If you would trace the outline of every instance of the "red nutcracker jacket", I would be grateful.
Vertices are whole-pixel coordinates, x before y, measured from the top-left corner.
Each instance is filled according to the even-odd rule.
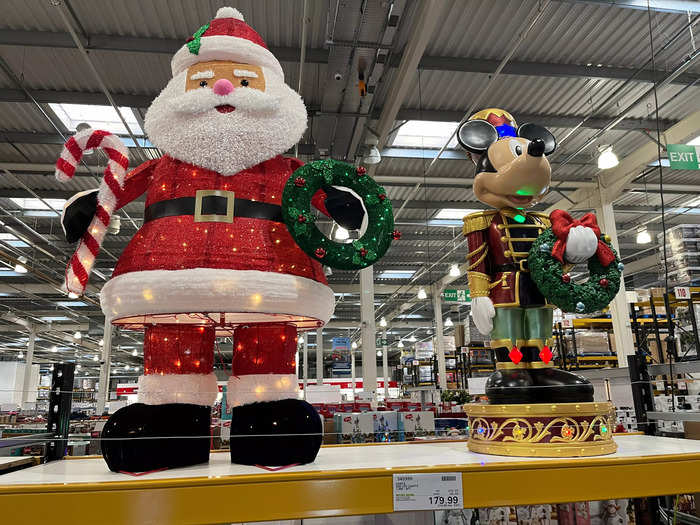
[[[543,230],[550,227],[549,218],[544,214],[504,208],[499,210],[489,210],[468,215],[464,219],[463,233],[467,238],[469,253],[467,257],[469,264],[467,275],[471,297],[490,297],[495,307],[541,306],[548,303],[531,280],[527,266],[527,257],[533,242]]]
[[[146,192],[146,205],[145,221],[122,254],[113,273],[113,277],[131,272],[149,270],[175,270],[197,268],[215,268],[237,270],[256,270],[301,276],[326,284],[326,279],[321,265],[306,255],[293,240],[281,218],[281,202],[284,185],[289,177],[302,163],[298,159],[278,156],[229,177],[167,156],[144,163],[128,174],[118,208],[122,207]],[[312,203],[326,214],[319,192]],[[207,202],[213,195],[218,202]]]

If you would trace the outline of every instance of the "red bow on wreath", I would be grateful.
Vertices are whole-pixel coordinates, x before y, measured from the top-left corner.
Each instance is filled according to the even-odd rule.
[[[605,267],[609,266],[615,259],[615,255],[607,244],[600,239],[601,233],[594,214],[590,213],[585,214],[580,220],[573,219],[569,213],[563,210],[555,210],[550,214],[550,218],[553,232],[558,239],[555,243],[552,249],[552,256],[560,262],[564,264],[564,255],[566,248],[566,243],[570,230],[577,226],[582,226],[591,228],[598,239],[598,245],[596,254],[601,264]]]

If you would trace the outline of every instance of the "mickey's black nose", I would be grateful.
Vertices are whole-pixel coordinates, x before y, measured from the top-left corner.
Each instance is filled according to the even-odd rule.
[[[545,148],[545,143],[541,139],[537,138],[532,141],[528,146],[528,155],[535,157],[539,157],[543,156]]]

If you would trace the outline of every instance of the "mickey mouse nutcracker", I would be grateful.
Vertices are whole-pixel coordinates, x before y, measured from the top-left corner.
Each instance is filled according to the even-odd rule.
[[[57,165],[57,177],[69,180],[84,150],[101,146],[111,158],[101,190],[77,195],[65,207],[63,223],[69,241],[82,240],[66,272],[67,291],[82,294],[112,213],[146,192],[144,222],[119,259],[111,278],[101,290],[101,305],[107,319],[117,325],[144,330],[144,374],[139,379],[139,403],[123,408],[111,417],[103,431],[103,454],[111,470],[139,471],[188,465],[208,460],[209,439],[197,437],[210,435],[210,409],[219,391],[213,369],[215,336],[234,336],[233,374],[228,381],[228,401],[233,408],[231,455],[233,463],[280,465],[313,461],[320,446],[322,430],[319,416],[309,404],[298,399],[298,379],[295,374],[296,331],[326,324],[334,309],[334,295],[327,283],[321,263],[326,250],[304,254],[283,219],[283,193],[300,161],[281,155],[299,141],[306,128],[306,109],[299,95],[285,84],[282,66],[237,10],[226,6],[188,39],[171,60],[173,78],[150,106],[144,122],[150,141],[164,153],[161,158],[144,163],[125,174],[127,152],[118,139],[108,133],[89,130],[77,134],[67,144]],[[315,207],[347,229],[357,229],[366,219],[366,207],[355,193],[326,184],[312,195]],[[306,186],[305,178],[293,177],[298,186]]]
[[[595,311],[611,300],[619,285],[619,273],[612,250],[599,229],[592,213],[577,221],[560,209],[549,216],[525,209],[540,201],[549,189],[551,170],[547,157],[557,148],[554,136],[544,127],[530,123],[518,126],[512,115],[500,109],[490,108],[476,113],[458,129],[458,141],[469,153],[477,168],[472,189],[477,198],[495,209],[472,214],[464,218],[464,232],[468,240],[468,278],[472,304],[472,316],[479,331],[488,336],[497,361],[496,370],[487,380],[486,393],[496,412],[485,409],[471,409],[470,414],[508,414],[502,407],[511,407],[515,417],[527,415],[513,404],[546,404],[553,403],[561,406],[593,402],[593,387],[586,378],[553,367],[551,349],[553,307],[558,306],[567,311]],[[539,423],[543,428],[555,419],[537,421],[537,425],[525,419],[516,424],[506,424],[503,419],[477,418],[470,423],[473,438],[469,447],[477,451],[513,455],[547,454],[531,444],[542,445],[554,434],[551,428],[538,435]],[[585,287],[571,281],[568,271],[575,263],[588,262],[593,282]],[[610,266],[610,279],[594,277],[597,265]],[[572,296],[581,299],[572,309],[569,305]],[[517,446],[517,442],[530,444],[528,450]],[[578,438],[565,429],[565,437]],[[586,294],[594,296],[598,301],[589,301]],[[564,419],[562,425],[573,425]]]

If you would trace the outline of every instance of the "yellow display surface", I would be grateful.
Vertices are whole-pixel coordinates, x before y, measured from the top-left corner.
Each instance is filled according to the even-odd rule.
[[[453,442],[367,446],[362,445],[323,448],[314,464],[293,467],[279,472],[268,472],[258,468],[230,464],[228,454],[212,454],[208,464],[134,477],[109,472],[100,457],[54,462],[0,476],[0,506],[3,510],[3,522],[17,524],[50,522],[55,524],[91,521],[107,524],[193,524],[255,521],[382,513],[393,512],[392,473],[462,472],[465,507],[531,504],[646,496],[700,491],[700,441],[633,435],[616,437],[619,452],[605,457],[540,459],[483,455],[468,451],[465,442]]]

